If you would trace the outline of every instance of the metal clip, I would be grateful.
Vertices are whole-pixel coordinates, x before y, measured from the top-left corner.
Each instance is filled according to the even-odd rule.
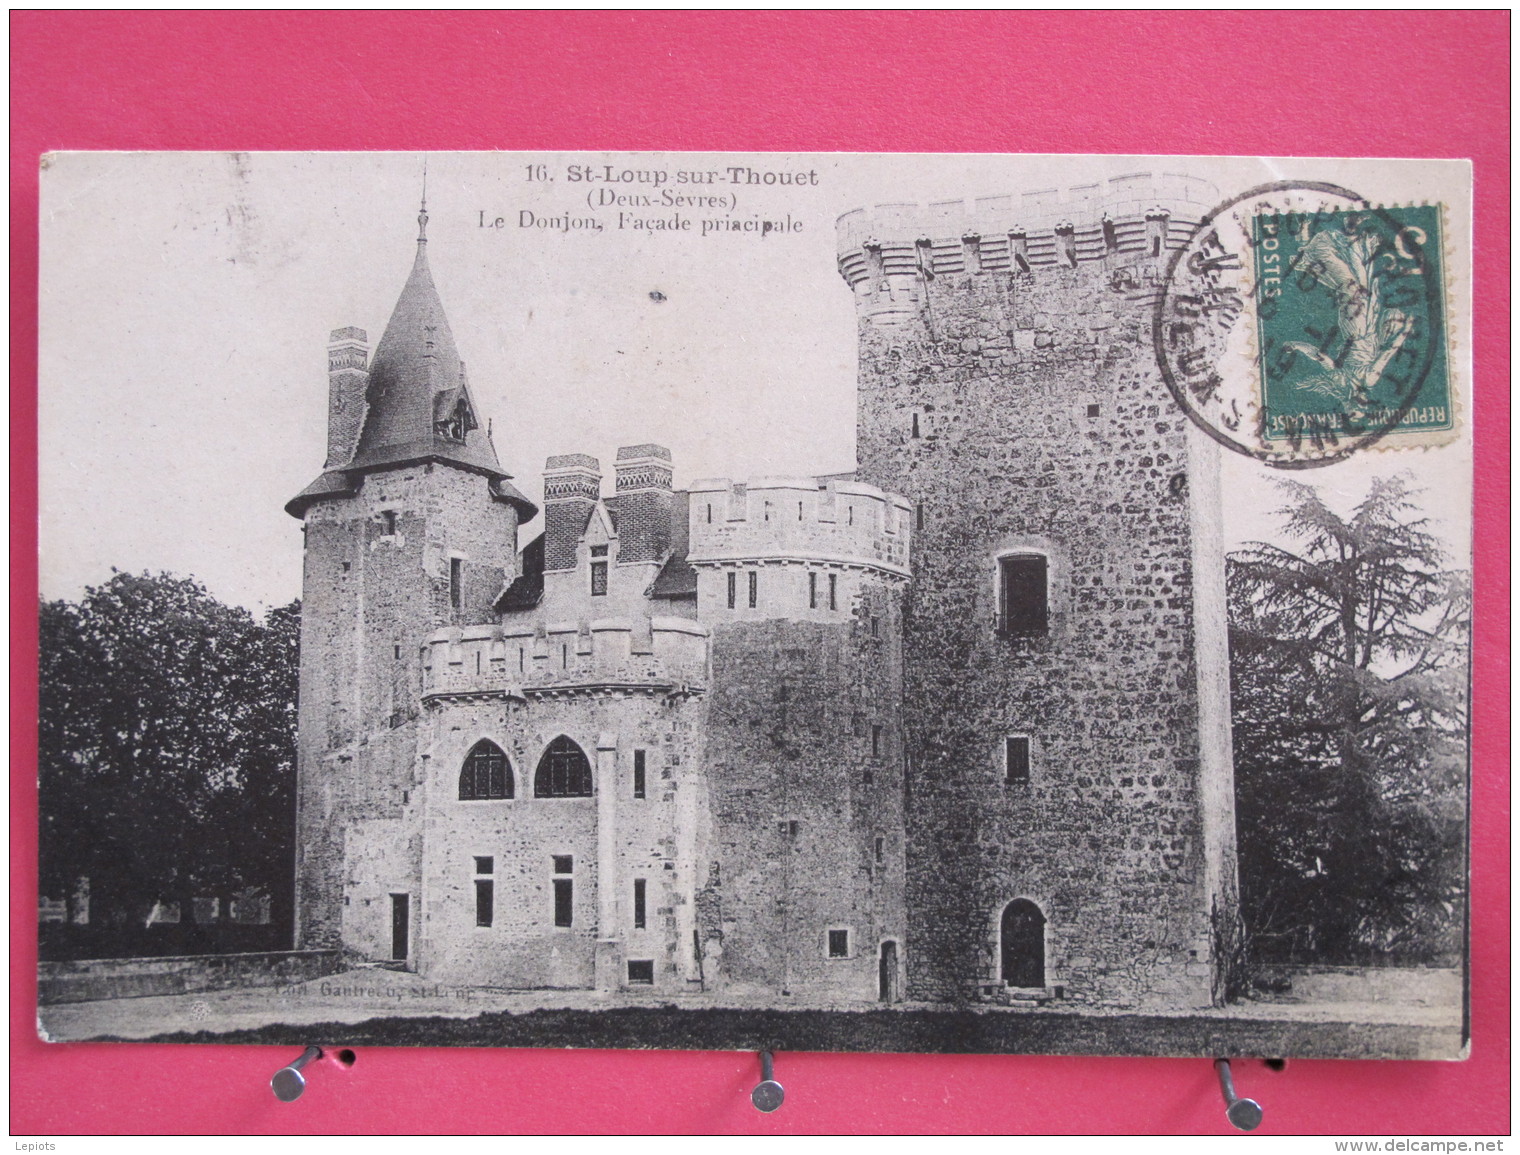
[[[770,1051],[760,1052],[762,1080],[752,1091],[751,1097],[754,1108],[767,1113],[774,1112],[783,1104],[785,1092],[783,1086],[773,1078],[773,1056]]]
[[[287,1066],[277,1071],[271,1079],[271,1087],[277,1099],[283,1102],[292,1102],[303,1095],[306,1084],[305,1078],[301,1073],[301,1069],[315,1059],[322,1057],[323,1052],[320,1047],[313,1045],[306,1048],[300,1056]]]
[[[1263,1108],[1253,1099],[1237,1097],[1229,1060],[1225,1059],[1215,1059],[1215,1065],[1219,1080],[1222,1095],[1226,1104],[1226,1115],[1231,1124],[1238,1129],[1248,1131],[1253,1130],[1259,1126],[1263,1117]]]

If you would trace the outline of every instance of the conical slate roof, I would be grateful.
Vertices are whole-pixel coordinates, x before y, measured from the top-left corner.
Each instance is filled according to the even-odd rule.
[[[427,263],[426,206],[419,215],[419,234],[413,267],[370,363],[363,425],[351,460],[323,474],[285,507],[299,518],[313,501],[354,493],[359,474],[420,462],[442,462],[489,476],[493,496],[517,507],[524,521],[537,514],[535,505],[509,484],[509,474],[501,468],[486,430],[481,428],[461,360]]]
[[[427,262],[426,210],[419,215],[419,235],[414,265],[370,364],[364,423],[350,468],[368,469],[420,460],[440,460],[497,476],[505,476],[484,429],[479,426],[455,343]]]

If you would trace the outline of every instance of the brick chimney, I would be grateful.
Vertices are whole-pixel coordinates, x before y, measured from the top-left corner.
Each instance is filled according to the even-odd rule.
[[[600,496],[601,475],[599,460],[581,453],[548,457],[544,473],[544,568],[546,572],[573,569],[576,564],[576,549],[594,507]]]
[[[651,443],[620,448],[617,452],[616,478],[619,562],[660,562],[670,548],[673,501],[671,455],[666,448]]]
[[[340,467],[352,460],[365,415],[365,398],[368,381],[368,345],[366,331],[352,326],[331,331],[328,348],[329,386],[328,442],[326,469]]]

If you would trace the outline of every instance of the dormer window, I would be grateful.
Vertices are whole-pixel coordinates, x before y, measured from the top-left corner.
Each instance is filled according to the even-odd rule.
[[[439,419],[435,421],[435,430],[440,437],[457,442],[464,442],[469,431],[478,426],[468,402],[461,396],[451,411]]]

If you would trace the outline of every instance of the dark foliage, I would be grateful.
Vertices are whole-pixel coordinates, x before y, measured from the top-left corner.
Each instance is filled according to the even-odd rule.
[[[272,610],[259,622],[244,609],[222,605],[193,579],[118,573],[75,604],[58,600],[40,606],[40,884],[43,895],[69,898],[72,916],[78,878],[89,879],[89,925],[44,925],[44,954],[61,957],[144,952],[193,953],[223,949],[267,949],[289,943],[293,886],[294,774],[299,602]],[[190,921],[193,897],[220,897],[225,918],[227,898],[249,888],[262,888],[272,896],[272,928],[196,926]],[[148,912],[159,902],[180,904],[179,926],[146,925]]]
[[[1230,556],[1228,572],[1235,763],[1243,915],[1255,961],[1452,963],[1460,956],[1465,882],[1466,762],[1469,594],[1468,574],[1446,571],[1441,549],[1414,505],[1407,481],[1379,480],[1348,520],[1338,516],[1307,486],[1287,482],[1283,529],[1297,552],[1258,542]]]

